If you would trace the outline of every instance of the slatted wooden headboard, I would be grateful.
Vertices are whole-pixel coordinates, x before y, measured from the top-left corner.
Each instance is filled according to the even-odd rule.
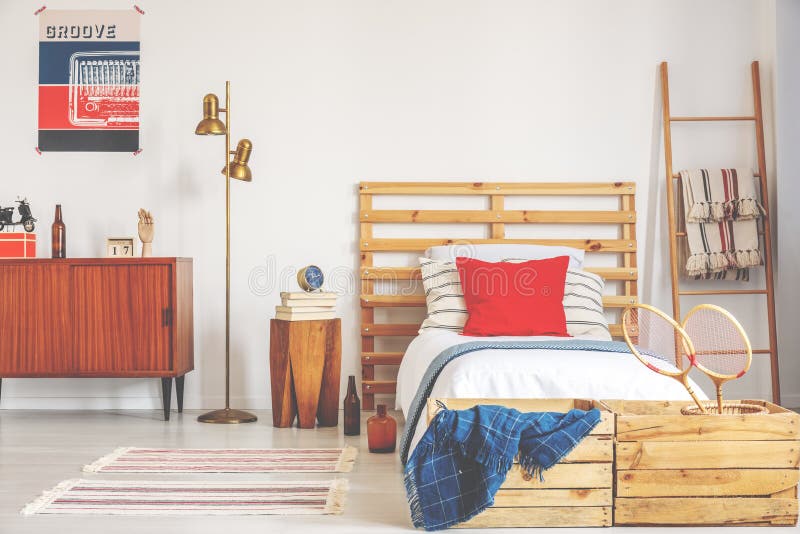
[[[382,252],[421,253],[430,246],[460,243],[514,243],[570,246],[592,252],[617,255],[614,267],[585,268],[609,280],[619,281],[615,295],[604,296],[604,308],[618,311],[637,300],[635,182],[559,183],[361,182],[360,187],[360,274],[361,284],[362,392],[364,409],[373,409],[375,394],[395,394],[396,380],[375,380],[375,366],[399,365],[404,352],[376,351],[376,338],[387,336],[416,336],[419,323],[376,323],[375,308],[426,307],[424,295],[376,294],[376,283],[383,281],[406,281],[420,279],[418,267],[375,265],[374,254]],[[488,238],[419,238],[375,237],[375,225],[413,223],[488,224]],[[373,199],[382,195],[434,196],[481,196],[488,199],[488,208],[473,210],[389,210],[373,209]],[[609,210],[505,210],[505,199],[511,196],[542,197],[618,197],[617,209]],[[544,224],[549,225],[611,225],[618,229],[616,238],[581,237],[520,239],[506,237],[506,224]],[[610,325],[613,336],[621,336],[621,326],[617,323]],[[584,227],[580,233],[588,233]]]

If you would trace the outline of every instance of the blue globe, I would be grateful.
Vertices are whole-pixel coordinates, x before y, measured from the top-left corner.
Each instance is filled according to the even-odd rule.
[[[321,288],[324,280],[324,276],[320,268],[314,265],[310,265],[304,269],[304,276],[305,280],[309,287],[313,290],[317,290]]]

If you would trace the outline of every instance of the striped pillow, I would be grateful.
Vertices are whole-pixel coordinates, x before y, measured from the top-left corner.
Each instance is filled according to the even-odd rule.
[[[424,329],[437,328],[461,332],[468,316],[462,288],[457,270],[454,262],[434,260],[419,257],[423,286],[425,291],[428,315],[421,325],[420,334]]]
[[[611,341],[611,337],[607,321],[603,312],[602,297],[604,286],[604,281],[600,276],[577,269],[568,269],[565,281],[565,290],[563,302],[565,313],[568,333],[573,336],[589,337],[593,339]]]
[[[461,333],[468,315],[458,274],[454,262],[419,258],[423,284],[425,291],[428,314],[421,326],[420,332],[426,329],[436,328],[454,331]],[[612,340],[603,311],[602,298],[604,283],[600,276],[577,269],[568,269],[565,281],[565,292],[563,302],[566,317],[567,331],[571,336],[578,336],[601,340]],[[523,261],[512,259],[507,259],[503,261]]]

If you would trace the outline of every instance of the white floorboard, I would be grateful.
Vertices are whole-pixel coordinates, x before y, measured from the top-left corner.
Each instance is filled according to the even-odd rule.
[[[195,421],[199,412],[173,413],[171,422],[163,422],[159,411],[30,411],[0,410],[0,534],[129,534],[178,533],[204,534],[375,533],[412,532],[402,481],[401,466],[397,454],[369,454],[364,431],[360,437],[344,437],[342,427],[310,430],[272,428],[270,411],[260,411],[258,423],[235,426],[202,424]],[[281,474],[259,475],[226,474],[178,475],[92,475],[81,473],[82,466],[120,446],[207,448],[242,447],[337,447],[345,444],[356,446],[360,451],[353,472],[335,475],[349,480],[350,486],[345,512],[340,516],[259,516],[131,517],[109,516],[20,516],[19,511],[27,503],[62,480],[71,478],[138,479],[204,479],[224,481],[253,479],[290,480],[310,480],[332,477],[327,474]],[[586,532],[593,529],[517,529],[473,531],[484,533],[506,533],[533,530],[540,532]],[[618,528],[601,531],[640,532],[677,532],[673,529]],[[724,531],[730,529],[692,529],[696,532]],[[750,529],[736,529],[737,534]]]

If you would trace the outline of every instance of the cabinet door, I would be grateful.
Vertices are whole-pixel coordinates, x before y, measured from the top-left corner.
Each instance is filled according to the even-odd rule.
[[[23,376],[56,376],[69,374],[71,370],[69,321],[69,271],[66,265],[62,266],[32,263],[27,265],[0,265],[0,345],[0,377]]]
[[[129,265],[76,265],[71,268],[71,285],[73,302],[74,346],[75,363],[81,374],[113,376],[132,376],[171,370],[171,327],[172,319],[170,286],[171,270],[169,265]]]

